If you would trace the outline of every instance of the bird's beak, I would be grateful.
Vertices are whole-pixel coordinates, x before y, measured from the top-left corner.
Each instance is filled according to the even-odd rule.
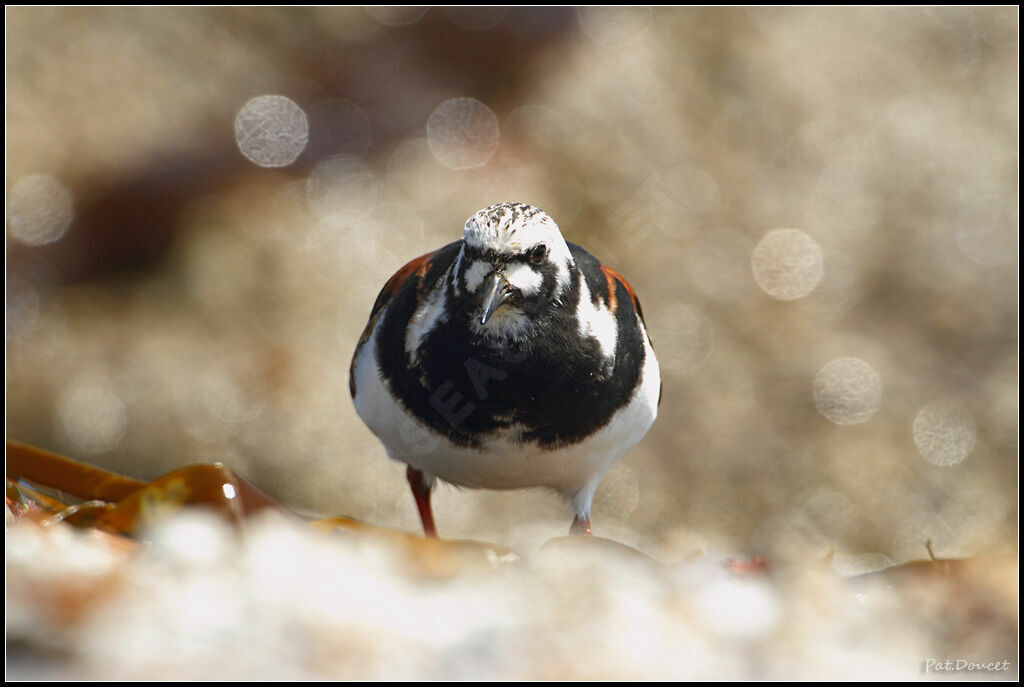
[[[486,281],[483,291],[484,295],[483,302],[483,307],[480,324],[485,325],[497,309],[501,305],[511,296],[512,291],[508,283],[503,276],[495,271]]]

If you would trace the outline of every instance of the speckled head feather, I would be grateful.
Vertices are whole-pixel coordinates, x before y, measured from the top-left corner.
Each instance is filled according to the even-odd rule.
[[[467,244],[486,250],[493,250],[500,253],[524,251],[539,243],[564,242],[557,225],[545,212],[536,207],[516,202],[506,202],[493,205],[477,212],[467,220],[464,232],[464,238]]]

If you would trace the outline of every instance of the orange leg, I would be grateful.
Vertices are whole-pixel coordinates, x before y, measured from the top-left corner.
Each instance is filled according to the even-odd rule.
[[[407,470],[407,478],[414,497],[426,537],[438,538],[430,503],[431,489],[426,483],[422,472],[408,465]]]
[[[592,535],[591,525],[589,517],[582,519],[576,516],[570,528],[570,535]]]

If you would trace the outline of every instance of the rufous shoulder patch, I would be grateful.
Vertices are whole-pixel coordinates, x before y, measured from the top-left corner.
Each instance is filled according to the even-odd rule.
[[[602,264],[600,268],[607,280],[609,295],[608,307],[611,312],[615,314],[617,307],[617,283],[622,285],[628,293],[634,307],[639,313],[639,308],[636,294],[631,286],[622,275],[612,268]]]

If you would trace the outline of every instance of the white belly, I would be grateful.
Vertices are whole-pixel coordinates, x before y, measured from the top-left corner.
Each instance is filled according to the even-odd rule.
[[[378,374],[374,364],[376,330],[358,354],[353,370],[357,391],[354,401],[358,414],[385,446],[390,457],[452,484],[469,487],[496,489],[511,489],[540,486],[554,488],[571,498],[582,489],[592,494],[597,484],[614,462],[641,440],[655,420],[660,390],[660,372],[653,350],[644,336],[646,354],[640,390],[629,405],[619,409],[610,422],[582,442],[551,450],[543,449],[532,443],[516,442],[514,429],[495,435],[480,448],[469,448],[456,445],[415,419],[391,394],[386,382]]]

